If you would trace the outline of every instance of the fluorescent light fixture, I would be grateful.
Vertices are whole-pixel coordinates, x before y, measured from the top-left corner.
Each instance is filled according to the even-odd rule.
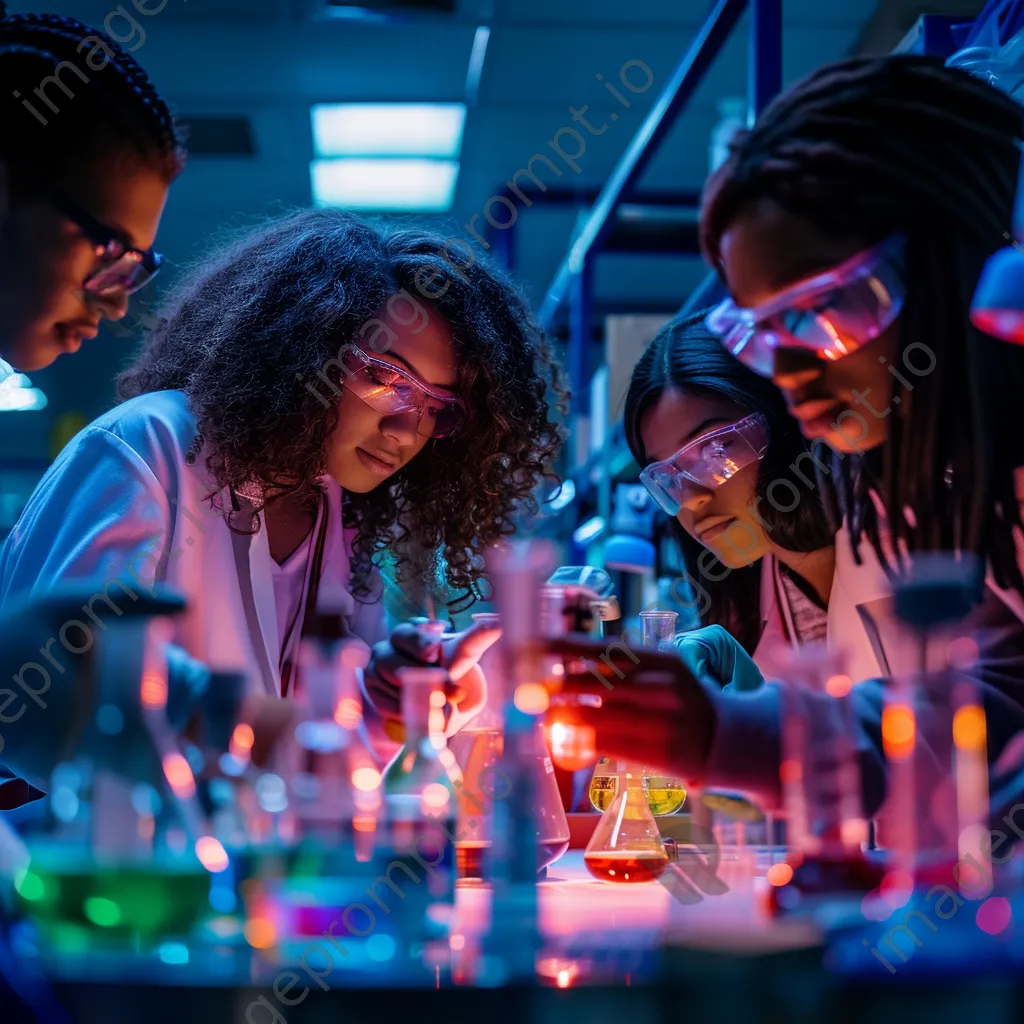
[[[573,479],[566,479],[559,487],[554,489],[548,497],[546,503],[549,510],[553,512],[557,512],[562,510],[569,506],[576,496],[576,487]]]
[[[19,373],[13,373],[0,381],[0,412],[21,411],[36,411],[45,408],[47,404],[47,398],[41,390],[32,386],[28,377]]]
[[[352,159],[314,160],[311,166],[313,202],[320,206],[333,206],[356,210],[444,212],[451,208],[459,169],[459,162],[427,159]]]
[[[598,538],[606,530],[606,523],[603,517],[599,516],[594,516],[577,528],[573,535],[573,539],[576,544],[580,546],[585,546]]]
[[[460,153],[467,106],[462,103],[332,103],[314,105],[311,109],[314,150],[317,157],[367,156],[430,157],[442,159],[457,159]]]
[[[465,88],[467,103],[472,104],[476,103],[487,48],[490,36],[490,28],[486,26],[479,26],[476,31],[468,65]]]

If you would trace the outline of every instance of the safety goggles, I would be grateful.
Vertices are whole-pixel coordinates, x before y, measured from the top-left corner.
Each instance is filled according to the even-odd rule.
[[[715,489],[748,466],[762,458],[769,444],[768,422],[762,414],[756,413],[726,427],[718,428],[691,441],[668,459],[648,465],[640,474],[640,479],[661,509],[673,517],[678,515],[688,489],[695,485],[703,489]]]
[[[872,248],[859,253],[833,269],[797,283],[758,308],[746,309],[727,299],[714,308],[705,320],[709,330],[719,337],[725,348],[753,371],[769,379],[773,373],[776,348],[803,348],[823,360],[836,361],[857,351],[887,329],[901,312],[905,296],[905,237],[896,234]]]
[[[50,193],[48,199],[61,213],[77,225],[95,247],[97,265],[83,284],[83,291],[104,298],[132,295],[151,281],[164,261],[163,256],[152,249],[144,251],[127,245],[118,232],[95,219],[87,212],[58,195]]]
[[[466,408],[462,399],[446,391],[429,386],[404,370],[390,363],[374,358],[353,345],[346,348],[340,358],[346,376],[342,382],[345,388],[374,410],[385,415],[415,414],[418,432],[426,437],[439,438],[450,437],[460,429],[466,419]]]

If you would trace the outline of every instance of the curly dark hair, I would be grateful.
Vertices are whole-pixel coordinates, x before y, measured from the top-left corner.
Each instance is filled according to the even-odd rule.
[[[517,514],[537,512],[534,489],[545,477],[557,482],[552,466],[563,437],[552,408],[564,404],[565,392],[541,331],[520,292],[496,266],[476,260],[465,242],[450,256],[444,237],[416,228],[371,223],[336,209],[301,210],[269,223],[218,252],[174,290],[137,360],[116,381],[120,399],[164,389],[184,390],[210,452],[206,465],[220,488],[258,484],[265,493],[313,495],[326,468],[326,447],[337,423],[337,405],[327,408],[303,383],[323,372],[334,386],[340,381],[339,353],[396,293],[418,294],[450,324],[459,362],[459,389],[471,408],[466,426],[454,437],[433,440],[408,464],[369,494],[345,493],[345,524],[358,528],[353,551],[353,593],[361,600],[371,599],[370,571],[386,549],[393,554],[402,579],[425,578],[431,568],[422,559],[443,557],[452,610],[461,610],[481,597],[482,549],[514,531]]]
[[[832,544],[834,532],[828,520],[813,471],[805,463],[827,468],[822,448],[805,442],[778,389],[731,356],[705,325],[708,310],[677,316],[660,329],[634,368],[625,402],[624,423],[627,443],[638,466],[649,465],[641,429],[644,418],[668,389],[702,393],[730,400],[746,410],[763,414],[768,421],[770,445],[759,466],[757,493],[763,500],[758,514],[776,544],[789,551],[813,551]],[[716,558],[699,580],[709,599],[701,625],[721,624],[752,654],[762,634],[760,599],[761,560],[729,571]],[[668,531],[681,549],[687,570],[692,573],[705,549],[672,518]],[[782,513],[768,497],[768,486],[779,480],[789,481],[801,497],[797,508]]]

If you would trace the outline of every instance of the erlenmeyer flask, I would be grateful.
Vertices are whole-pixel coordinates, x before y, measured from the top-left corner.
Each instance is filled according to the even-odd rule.
[[[76,675],[74,692],[83,727],[66,741],[67,747],[52,773],[48,790],[49,817],[45,828],[26,837],[31,859],[14,884],[26,910],[57,947],[82,948],[129,942],[137,949],[168,937],[186,937],[209,910],[210,875],[228,867],[228,858],[219,841],[206,833],[206,822],[196,800],[195,776],[165,715],[169,684],[166,644],[172,628],[166,620],[150,619],[150,609],[128,609],[128,615],[95,635],[91,657],[73,662]]]
[[[620,762],[616,774],[617,791],[599,823],[585,851],[584,861],[591,875],[600,880],[618,883],[642,883],[656,880],[669,864],[669,857],[644,792],[641,773]]]

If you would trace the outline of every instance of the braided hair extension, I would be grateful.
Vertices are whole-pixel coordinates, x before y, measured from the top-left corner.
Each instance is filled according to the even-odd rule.
[[[0,136],[0,160],[7,162],[22,187],[30,188],[35,181],[52,179],[57,173],[79,172],[107,159],[129,155],[160,172],[169,183],[183,169],[185,158],[183,136],[169,108],[137,61],[106,35],[74,19],[48,14],[6,14],[6,4],[0,0],[0,121],[5,127]]]
[[[1017,412],[1024,386],[1024,349],[994,339],[972,327],[969,314],[974,289],[987,257],[1006,243],[1011,222],[1024,134],[1024,108],[988,84],[930,57],[852,58],[823,67],[774,99],[753,128],[734,138],[730,157],[706,184],[701,213],[701,241],[706,257],[721,271],[720,239],[740,210],[765,198],[812,222],[820,229],[868,246],[899,230],[907,236],[907,294],[901,321],[900,344],[907,365],[935,364],[914,380],[889,421],[889,436],[881,450],[853,459],[837,458],[836,493],[856,548],[864,534],[884,560],[873,491],[881,500],[894,550],[966,549],[987,558],[1000,585],[1024,589],[1012,535],[1022,524],[1013,484],[1013,469],[1024,464],[1024,447]]]

